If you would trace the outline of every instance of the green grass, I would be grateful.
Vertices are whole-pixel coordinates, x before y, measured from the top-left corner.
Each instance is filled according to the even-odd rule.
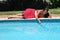
[[[6,11],[4,12],[0,12],[0,15],[14,15],[19,13],[23,13],[23,11]]]
[[[56,8],[58,9],[50,9],[50,12],[53,14],[60,14],[60,8]]]
[[[6,11],[4,12],[0,12],[0,15],[14,15],[19,13],[23,13],[23,11]],[[50,12],[53,14],[60,14],[60,8],[56,8],[58,9],[50,9]]]

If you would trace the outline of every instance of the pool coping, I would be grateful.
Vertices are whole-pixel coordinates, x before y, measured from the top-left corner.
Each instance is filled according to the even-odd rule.
[[[23,19],[15,18],[11,19],[5,18],[0,18],[0,20],[36,20],[36,18],[35,18]],[[48,20],[46,19],[60,19],[60,17],[54,17],[50,18],[38,18],[43,20],[44,19]]]

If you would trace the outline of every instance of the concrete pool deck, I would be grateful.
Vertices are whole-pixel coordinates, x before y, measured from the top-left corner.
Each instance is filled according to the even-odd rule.
[[[13,15],[0,15],[0,20],[3,20],[8,19],[9,16],[15,16]],[[52,18],[60,18],[60,14],[51,14],[52,16]],[[19,18],[17,18],[17,19],[21,19]],[[16,18],[15,18],[15,19],[16,19]]]

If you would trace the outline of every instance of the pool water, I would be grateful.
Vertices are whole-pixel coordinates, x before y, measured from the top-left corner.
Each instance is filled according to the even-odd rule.
[[[47,20],[49,19],[45,20],[41,20],[42,22],[40,25],[37,20],[0,20],[0,40],[60,40],[60,19],[55,19],[57,20],[53,19]]]

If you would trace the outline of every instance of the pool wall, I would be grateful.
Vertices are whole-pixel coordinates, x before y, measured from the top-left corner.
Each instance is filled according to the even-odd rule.
[[[0,23],[3,22],[38,22],[38,20],[34,19],[10,19],[2,20],[1,18]],[[43,18],[45,19],[40,19],[41,22],[60,22],[60,19],[58,17],[57,19],[53,18],[52,19],[48,18]]]

